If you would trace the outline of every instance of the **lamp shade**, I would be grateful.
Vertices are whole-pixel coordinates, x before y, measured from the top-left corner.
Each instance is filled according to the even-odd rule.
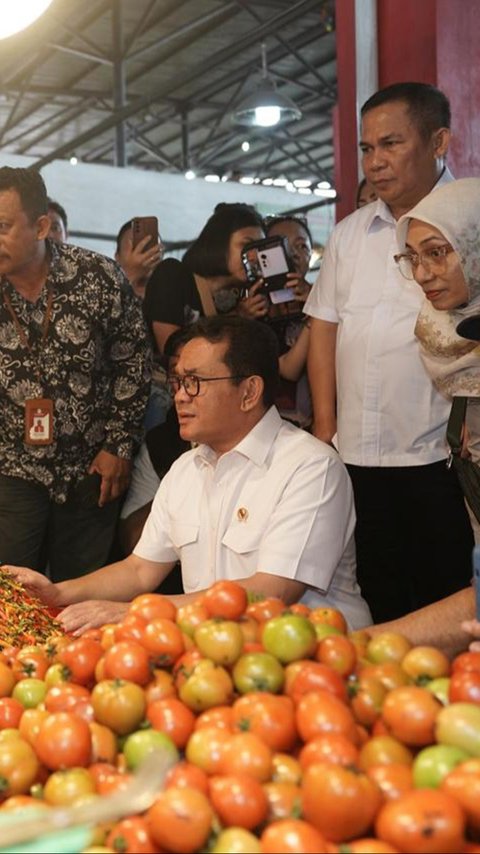
[[[241,125],[270,127],[285,121],[297,120],[301,118],[302,113],[295,103],[287,96],[278,92],[273,82],[268,78],[264,77],[254,92],[245,97],[234,110],[232,117],[234,122]]]

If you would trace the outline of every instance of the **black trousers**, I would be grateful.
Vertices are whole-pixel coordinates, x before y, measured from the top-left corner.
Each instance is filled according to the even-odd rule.
[[[448,470],[445,461],[414,467],[371,467],[347,466],[353,484],[357,521],[355,537],[357,552],[357,576],[362,592],[370,607],[375,622],[381,622],[399,617],[413,610],[436,601],[468,585],[472,574],[473,535],[461,490],[453,470]]]
[[[108,560],[120,506],[120,498],[98,508],[99,475],[88,475],[74,488],[65,504],[57,504],[51,500],[45,487],[22,479],[0,475],[0,562],[29,567],[43,572],[48,564],[50,577],[54,581],[61,581],[83,575],[106,564]]]

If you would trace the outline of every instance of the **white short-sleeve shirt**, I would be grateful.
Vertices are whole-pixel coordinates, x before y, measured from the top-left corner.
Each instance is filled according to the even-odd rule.
[[[402,277],[393,258],[397,250],[395,221],[388,207],[379,199],[346,217],[335,229],[326,248],[321,270],[305,305],[305,312],[310,316],[338,324],[336,354],[337,388],[337,438],[340,455],[345,462],[362,466],[413,466],[435,462],[447,456],[445,434],[450,404],[435,388],[423,365],[414,329],[424,293],[417,284]],[[446,169],[435,187],[454,179]]]
[[[161,483],[135,554],[145,559],[157,562],[181,561],[184,588],[187,593],[203,590],[218,580],[246,578],[259,571],[298,580],[308,586],[302,600],[311,606],[328,605],[341,609],[352,628],[371,623],[370,611],[362,598],[356,579],[354,535],[355,517],[351,485],[346,469],[334,450],[305,432],[282,420],[275,407],[271,407],[258,424],[235,448],[219,457],[204,444],[186,453],[176,461]]]

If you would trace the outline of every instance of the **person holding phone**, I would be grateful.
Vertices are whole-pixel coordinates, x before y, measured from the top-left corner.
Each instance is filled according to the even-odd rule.
[[[144,305],[145,316],[152,330],[158,351],[163,356],[167,339],[176,330],[190,325],[202,316],[234,311],[245,316],[264,317],[267,311],[267,300],[260,292],[263,282],[256,283],[244,298],[239,297],[246,284],[246,275],[241,258],[242,249],[248,243],[265,237],[262,218],[252,206],[241,203],[219,203],[200,234],[187,251],[181,261],[171,258],[164,260],[156,269],[147,284]]]
[[[265,221],[267,236],[281,236],[286,240],[289,254],[295,268],[294,272],[287,273],[285,288],[290,289],[297,308],[297,318],[284,318],[283,323],[275,324],[279,338],[280,352],[279,366],[281,379],[280,392],[276,402],[283,417],[304,428],[308,428],[312,420],[312,407],[306,368],[309,339],[309,319],[299,313],[310,292],[311,286],[305,277],[308,271],[311,258],[313,239],[305,218],[293,215],[267,217]]]
[[[162,260],[164,252],[164,247],[158,235],[158,222],[156,235],[144,234],[137,243],[134,239],[132,224],[134,220],[130,219],[121,226],[117,235],[116,242],[115,260],[120,265],[131,285],[133,291],[138,298],[143,300],[147,283],[155,269]]]

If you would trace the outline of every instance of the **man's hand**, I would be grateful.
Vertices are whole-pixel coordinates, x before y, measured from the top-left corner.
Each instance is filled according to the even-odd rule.
[[[100,507],[122,495],[128,487],[130,479],[131,467],[131,461],[116,456],[106,451],[101,450],[94,459],[89,469],[89,474],[98,473],[101,477],[100,497],[98,503]]]
[[[56,618],[63,626],[66,632],[78,636],[82,634],[89,629],[100,627],[108,623],[116,623],[121,621],[127,613],[130,603],[121,602],[117,602],[109,600],[86,600],[86,601],[74,604],[68,606],[58,614]]]
[[[55,585],[44,575],[29,568],[10,565],[2,565],[2,569],[7,570],[14,578],[18,582],[22,584],[29,595],[36,597],[46,605],[55,607],[60,604],[60,592]]]
[[[122,269],[132,285],[139,284],[146,284],[154,269],[160,262],[163,256],[164,248],[160,241],[152,247],[146,248],[151,238],[147,234],[134,248],[131,237],[125,238],[122,262]]]
[[[469,650],[471,651],[480,652],[480,622],[474,619],[472,620],[466,620],[461,623],[461,629],[476,639],[469,644]]]
[[[237,305],[237,314],[248,319],[255,319],[266,316],[268,312],[268,299],[263,293],[259,293],[264,285],[263,279],[259,279],[249,290],[247,297],[239,301]]]

